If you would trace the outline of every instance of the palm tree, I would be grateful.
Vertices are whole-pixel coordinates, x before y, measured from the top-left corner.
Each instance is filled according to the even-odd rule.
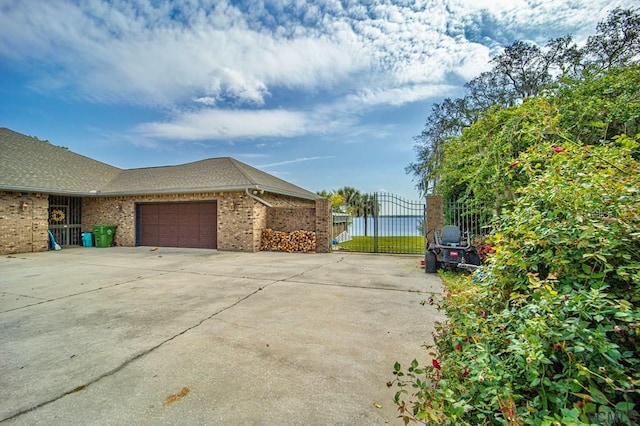
[[[368,234],[368,216],[370,215],[375,217],[379,208],[376,202],[376,198],[375,194],[362,194],[360,203],[361,207],[360,210],[361,214],[360,215],[364,217],[365,228],[364,231],[366,237]]]
[[[355,213],[361,201],[362,193],[361,195],[360,191],[352,187],[346,186],[335,191],[338,194],[343,198],[347,213],[357,217],[361,215]]]
[[[321,196],[330,200],[331,206],[331,211],[337,213],[343,213],[344,200],[343,196],[334,191],[333,190],[329,192],[325,190],[321,190],[316,193]]]
[[[375,195],[373,194],[363,193],[365,194],[359,194],[359,197],[352,206],[352,210],[351,214],[355,217],[364,217],[364,235],[367,236],[368,234],[368,216],[374,216],[376,212],[376,204]]]
[[[376,203],[376,198],[374,194],[362,193],[358,190],[352,187],[345,186],[333,192],[343,197],[344,205],[347,213],[354,217],[363,217],[364,221],[364,236],[368,235],[368,216],[374,216],[379,209],[379,207]]]

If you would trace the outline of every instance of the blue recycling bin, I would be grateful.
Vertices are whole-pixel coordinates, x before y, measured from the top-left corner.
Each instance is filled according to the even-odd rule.
[[[83,247],[92,247],[93,245],[93,236],[91,232],[86,232],[82,233],[82,241]]]

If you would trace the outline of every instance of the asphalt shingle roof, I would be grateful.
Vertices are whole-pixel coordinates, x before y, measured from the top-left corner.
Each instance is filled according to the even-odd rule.
[[[24,191],[43,191],[55,193],[83,193],[106,185],[122,171],[117,168],[72,152],[67,149],[0,127],[0,188]]]
[[[138,195],[160,193],[231,191],[250,189],[262,189],[269,192],[308,199],[320,198],[316,194],[229,157],[207,159],[180,165],[144,168],[123,170],[72,152],[67,149],[0,127],[0,189],[22,191],[86,195]]]

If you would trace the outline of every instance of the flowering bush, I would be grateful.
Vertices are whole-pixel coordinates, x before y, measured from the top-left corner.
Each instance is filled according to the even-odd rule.
[[[547,424],[638,424],[640,404],[640,168],[637,160],[639,144],[636,139],[620,136],[613,143],[600,146],[581,146],[567,141],[565,145],[538,143],[518,156],[518,173],[526,174],[527,185],[520,189],[516,199],[503,214],[490,241],[495,250],[486,266],[471,276],[444,276],[448,291],[441,299],[432,298],[432,302],[446,311],[449,320],[437,325],[431,364],[421,368],[416,360],[406,370],[396,363],[394,370],[395,380],[388,385],[400,387],[394,398],[404,422],[418,421],[427,424]]]
[[[484,263],[491,254],[494,253],[494,249],[492,245],[484,238],[476,238],[472,243],[476,249],[482,263]]]

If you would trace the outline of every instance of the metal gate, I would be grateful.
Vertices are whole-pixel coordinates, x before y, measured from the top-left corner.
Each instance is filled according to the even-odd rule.
[[[81,245],[81,236],[82,232],[81,217],[81,208],[82,202],[81,198],[51,195],[49,198],[49,229],[59,245]]]
[[[485,205],[480,203],[467,201],[450,200],[444,202],[444,225],[455,225],[459,227],[463,233],[468,232],[472,238],[483,237],[489,234],[491,230],[491,224],[493,216],[491,211]]]
[[[390,193],[362,194],[353,204],[345,207],[344,212],[333,214],[333,241],[334,249],[341,250],[376,253],[424,253],[425,246],[424,231],[424,226],[426,218],[426,203],[422,201],[416,201],[408,200]]]

